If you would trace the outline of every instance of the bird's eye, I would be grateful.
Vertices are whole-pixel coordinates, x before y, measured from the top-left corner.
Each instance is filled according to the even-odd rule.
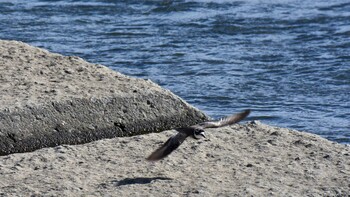
[[[195,139],[199,139],[203,137],[205,138],[204,130],[200,129],[195,129],[194,132],[193,136]]]
[[[195,131],[196,136],[197,135],[198,135],[202,132],[204,131],[197,129]]]

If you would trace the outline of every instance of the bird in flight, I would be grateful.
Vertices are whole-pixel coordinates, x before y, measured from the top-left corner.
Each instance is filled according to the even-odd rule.
[[[205,134],[204,129],[209,128],[217,128],[226,126],[231,125],[240,121],[247,117],[250,114],[250,110],[245,110],[243,112],[229,116],[225,118],[223,118],[217,121],[209,121],[197,124],[189,127],[180,128],[174,129],[179,132],[178,133],[169,138],[161,147],[156,150],[146,158],[149,161],[156,161],[164,158],[167,156],[181,145],[187,137],[191,137],[195,139],[205,138]]]

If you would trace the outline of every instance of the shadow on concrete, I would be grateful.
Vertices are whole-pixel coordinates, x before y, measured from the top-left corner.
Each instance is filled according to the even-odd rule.
[[[138,177],[134,178],[126,178],[122,180],[117,180],[111,181],[117,186],[129,185],[134,184],[147,184],[153,182],[151,181],[160,180],[172,180],[171,178],[163,177],[150,177],[152,178],[144,177]]]

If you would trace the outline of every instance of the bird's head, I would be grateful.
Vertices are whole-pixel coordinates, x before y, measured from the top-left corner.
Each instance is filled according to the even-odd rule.
[[[198,139],[207,137],[205,135],[205,133],[203,129],[200,129],[196,128],[195,130],[194,128],[193,138]]]

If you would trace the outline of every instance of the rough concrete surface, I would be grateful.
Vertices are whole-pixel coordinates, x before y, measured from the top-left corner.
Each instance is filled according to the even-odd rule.
[[[164,89],[149,80],[139,79],[126,76],[101,65],[89,63],[78,57],[65,56],[47,51],[21,42],[0,40],[0,156],[12,153],[32,151],[44,147],[56,146],[62,144],[77,144],[89,142],[99,139],[134,135],[160,131],[177,127],[194,124],[208,118],[203,113],[189,105],[179,97]]]
[[[350,195],[350,147],[332,142],[315,135],[277,127],[273,127],[257,122],[215,129],[206,129],[207,138],[203,140],[188,139],[176,150],[166,158],[158,162],[148,162],[144,159],[169,138],[177,132],[173,130],[130,137],[106,139],[80,145],[63,145],[52,148],[45,148],[33,152],[13,154],[0,157],[0,196],[146,196],[168,196],[175,197],[180,196],[201,197],[224,196],[230,197],[237,196],[291,196],[295,197],[306,196],[337,196],[341,197]]]

